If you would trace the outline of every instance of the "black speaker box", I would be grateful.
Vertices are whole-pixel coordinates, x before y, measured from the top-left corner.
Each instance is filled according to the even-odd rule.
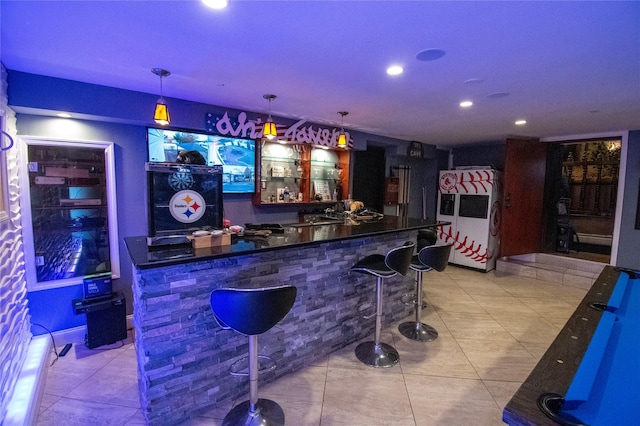
[[[113,298],[97,303],[89,303],[85,305],[86,309],[87,331],[86,343],[88,348],[93,348],[127,339],[126,314],[126,306],[124,296],[119,292],[113,294]]]

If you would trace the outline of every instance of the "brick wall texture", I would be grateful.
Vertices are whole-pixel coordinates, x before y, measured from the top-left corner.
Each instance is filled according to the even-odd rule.
[[[296,302],[285,319],[269,331],[258,337],[259,354],[269,356],[278,364],[275,370],[260,374],[260,384],[266,383],[323,359],[329,354],[369,335],[373,339],[375,319],[364,319],[358,310],[363,304],[375,308],[376,277],[350,271],[350,267],[358,260],[372,253],[383,254],[407,241],[415,241],[415,231],[402,231],[393,233],[310,245],[158,268],[133,271],[134,319],[141,407],[149,425],[178,424],[216,406],[218,402],[248,394],[248,377],[229,375],[230,365],[248,355],[248,338],[233,331],[220,328],[213,317],[209,302],[210,293],[214,288],[229,287],[253,288],[286,285],[296,286],[298,290]],[[399,275],[384,282],[384,322],[386,324],[408,317],[412,308],[401,303],[401,297],[413,288],[413,273],[404,277]]]

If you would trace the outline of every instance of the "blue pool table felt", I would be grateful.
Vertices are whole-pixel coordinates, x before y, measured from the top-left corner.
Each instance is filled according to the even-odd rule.
[[[640,339],[640,279],[629,279],[629,274],[621,273],[599,324],[566,395],[564,404],[561,411],[588,424],[595,425],[609,425],[640,424],[640,355],[637,350]]]

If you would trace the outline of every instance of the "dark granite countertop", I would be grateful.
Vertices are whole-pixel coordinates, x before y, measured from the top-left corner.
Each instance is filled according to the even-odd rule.
[[[267,237],[232,235],[231,245],[193,249],[190,244],[166,246],[151,248],[147,246],[147,236],[128,237],[124,239],[134,266],[139,269],[154,268],[212,259],[244,255],[262,251],[282,249],[362,237],[408,230],[415,230],[448,224],[448,222],[437,222],[432,220],[404,219],[393,216],[386,216],[380,219],[369,221],[347,223],[313,224],[283,224],[285,233],[274,233]]]

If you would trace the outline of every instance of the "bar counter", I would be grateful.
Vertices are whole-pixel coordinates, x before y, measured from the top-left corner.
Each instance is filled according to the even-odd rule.
[[[287,249],[325,242],[392,233],[402,230],[414,230],[436,227],[437,223],[429,220],[425,221],[410,218],[404,219],[393,216],[385,216],[380,219],[360,222],[352,221],[347,224],[337,222],[325,224],[297,223],[281,225],[285,230],[284,234],[273,233],[268,238],[260,237],[248,237],[232,235],[232,245],[194,249],[184,245],[168,246],[152,249],[147,248],[147,236],[124,238],[134,267],[144,269],[181,264],[211,259],[229,257],[245,254],[250,254],[262,251]],[[448,224],[443,221],[439,224]]]
[[[272,358],[278,364],[275,370],[261,373],[260,380],[262,384],[325,359],[331,353],[365,337],[372,337],[376,320],[363,318],[363,314],[375,309],[375,277],[350,272],[349,268],[358,260],[372,253],[383,254],[406,241],[416,241],[417,230],[440,225],[434,221],[406,220],[387,216],[380,220],[350,225],[339,223],[320,225],[299,224],[283,225],[285,232],[264,237],[234,237],[228,246],[194,249],[189,246],[148,249],[146,236],[124,238],[133,263],[133,309],[141,407],[148,425],[179,424],[216,406],[221,401],[242,396],[248,392],[248,377],[229,375],[230,366],[247,355],[247,338],[231,330],[222,330],[213,318],[208,297],[214,288],[225,287],[256,288],[294,284],[298,289],[297,299],[291,311],[281,323],[259,337],[259,352]],[[400,302],[404,294],[413,291],[413,275],[388,279],[385,288],[384,324],[395,322],[408,317],[413,308]]]

